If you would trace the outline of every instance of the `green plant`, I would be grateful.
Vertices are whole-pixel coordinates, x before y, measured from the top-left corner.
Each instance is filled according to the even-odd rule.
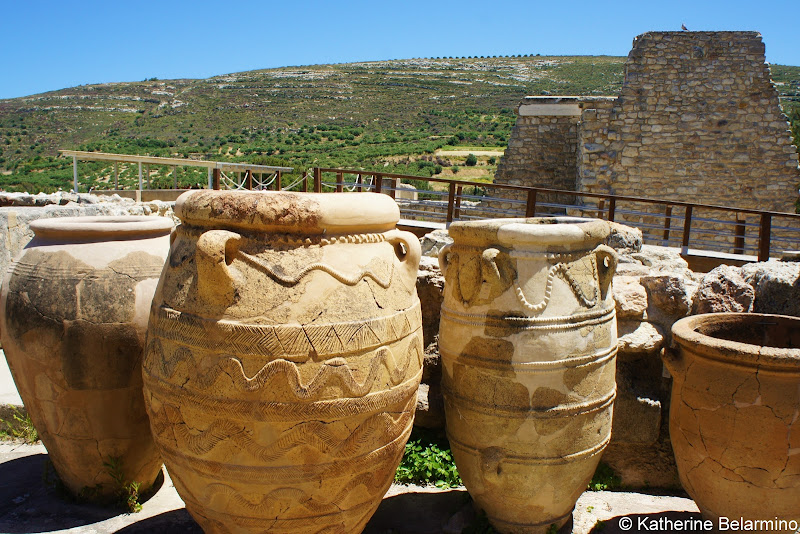
[[[605,491],[617,489],[621,487],[621,481],[620,476],[616,475],[609,465],[603,462],[600,462],[591,481],[588,485],[588,489],[591,491]]]
[[[414,429],[410,439],[405,448],[404,456],[396,472],[395,481],[401,484],[432,484],[439,488],[448,488],[460,486],[461,480],[453,460],[452,453],[446,440],[429,431]]]
[[[11,419],[0,418],[0,439],[20,439],[27,443],[31,444],[39,441],[39,437],[38,432],[34,426],[26,410],[11,406],[8,412]]]
[[[476,166],[477,164],[477,158],[474,154],[470,153],[466,158],[465,162],[466,166]]]
[[[459,170],[459,167],[457,165],[453,165],[451,168],[451,170],[453,174],[457,174]]]
[[[121,459],[120,457],[109,457],[109,459],[103,464],[107,472],[114,482],[116,486],[116,492],[119,500],[119,504],[129,512],[134,513],[141,511],[142,507],[139,501],[140,495],[141,483],[136,481],[126,482]]]

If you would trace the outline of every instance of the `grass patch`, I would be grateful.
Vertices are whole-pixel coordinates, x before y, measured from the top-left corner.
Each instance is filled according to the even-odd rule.
[[[591,491],[610,491],[618,489],[621,487],[621,479],[607,463],[600,462],[591,481],[588,485],[587,489]]]
[[[453,459],[452,452],[446,438],[439,433],[418,428],[414,428],[405,449],[404,455],[395,475],[395,482],[402,484],[433,485],[443,489],[461,486],[462,483]]]
[[[20,408],[13,406],[0,406],[0,439],[7,440],[20,440],[31,445],[39,441],[39,435],[24,407]]]

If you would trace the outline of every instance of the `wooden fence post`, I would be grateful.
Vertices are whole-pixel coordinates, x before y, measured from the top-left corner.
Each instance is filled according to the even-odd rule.
[[[220,189],[220,177],[221,173],[220,169],[216,168],[213,169],[212,182],[212,187],[215,191]]]
[[[535,216],[536,211],[537,193],[536,189],[529,190],[527,195],[526,212],[526,217],[530,218]]]
[[[771,215],[764,212],[761,216],[759,236],[759,244],[758,261],[763,262],[769,260],[770,246],[771,222]]]
[[[446,221],[449,225],[453,220],[456,191],[456,186],[455,182],[450,182],[449,186],[448,199],[448,205],[447,210]]]
[[[683,231],[682,244],[682,249],[688,250],[688,247],[690,239],[691,223],[693,208],[694,207],[690,205],[685,208],[685,218]]]
[[[665,212],[665,217],[663,235],[663,245],[668,246],[671,225],[672,207],[671,205],[667,205]]]
[[[322,173],[321,168],[317,167],[313,169],[314,185],[314,192],[318,193],[322,191]]]

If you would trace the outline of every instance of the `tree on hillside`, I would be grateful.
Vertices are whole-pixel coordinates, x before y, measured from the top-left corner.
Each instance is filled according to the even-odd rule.
[[[476,166],[477,164],[477,158],[474,154],[470,153],[467,157],[465,162],[466,166]]]

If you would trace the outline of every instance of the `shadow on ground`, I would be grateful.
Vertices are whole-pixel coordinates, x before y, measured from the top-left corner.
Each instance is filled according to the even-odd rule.
[[[120,508],[104,507],[83,503],[78,503],[62,495],[56,490],[55,475],[47,454],[34,454],[3,462],[0,466],[0,533],[36,533],[85,526],[100,522],[124,513]],[[155,482],[153,491],[148,492],[148,497],[155,493],[164,482],[163,472]]]
[[[433,493],[425,492],[414,492],[404,493],[385,498],[365,528],[364,534],[438,534],[443,532],[444,525],[467,506],[471,513],[470,498],[465,489],[454,490]]]
[[[203,534],[203,531],[184,508],[162,513],[130,525],[117,531],[117,534],[148,534],[155,533],[198,534]]]

